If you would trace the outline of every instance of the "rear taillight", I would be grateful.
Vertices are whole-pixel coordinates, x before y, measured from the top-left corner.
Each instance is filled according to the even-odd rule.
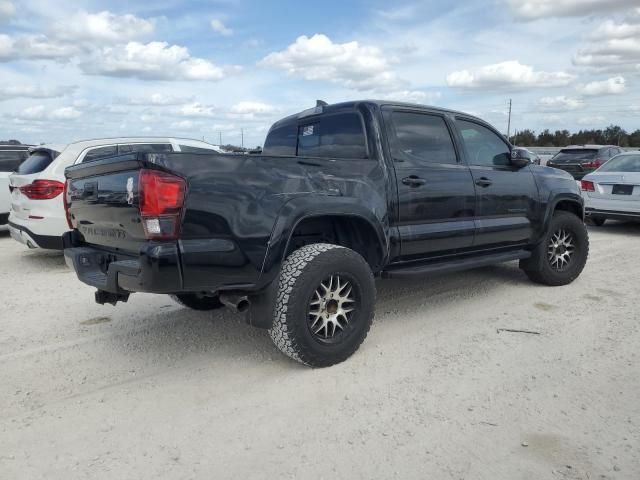
[[[593,182],[585,180],[581,180],[581,189],[584,191],[591,192],[595,192],[595,186]]]
[[[69,228],[72,229],[74,228],[72,223],[71,220],[70,212],[69,211],[68,192],[70,181],[71,180],[67,180],[64,185],[63,196],[63,200],[65,212],[67,223]]]
[[[53,180],[36,180],[30,184],[19,187],[20,192],[32,200],[47,200],[55,198],[63,192],[64,188],[64,184],[61,182]]]
[[[160,171],[142,169],[139,176],[139,207],[146,239],[169,240],[176,239],[179,233],[180,224],[186,186],[183,178]]]
[[[591,169],[596,169],[600,167],[604,162],[600,159],[594,159],[594,160],[587,162],[582,163],[582,167],[584,168]]]

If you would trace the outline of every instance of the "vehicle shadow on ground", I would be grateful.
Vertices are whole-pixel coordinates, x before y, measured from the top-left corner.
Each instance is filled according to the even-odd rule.
[[[126,318],[114,311],[113,334],[108,336],[111,349],[118,355],[130,357],[135,362],[171,365],[195,358],[206,363],[228,362],[231,358],[238,363],[248,359],[252,362],[276,361],[296,365],[280,353],[272,343],[266,330],[255,328],[246,324],[243,316],[224,309],[207,312],[198,312],[175,305],[169,299],[159,308],[151,308],[128,327]],[[429,306],[436,304],[445,308],[472,297],[497,294],[505,284],[529,283],[527,279],[514,263],[476,269],[463,273],[443,274],[429,278],[409,280],[377,280],[378,294],[374,324],[400,320],[405,316],[420,312],[426,322],[432,321],[437,322],[437,318],[429,318]]]
[[[640,235],[640,222],[623,222],[608,220],[604,225],[600,227],[589,225],[589,232],[598,232],[623,235],[638,236]]]

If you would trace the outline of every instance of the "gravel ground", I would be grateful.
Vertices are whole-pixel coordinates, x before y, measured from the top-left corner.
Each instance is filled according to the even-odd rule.
[[[196,313],[174,304],[168,297],[139,294],[117,307],[94,305],[92,289],[79,282],[57,254],[27,250],[0,232],[0,413],[0,479],[265,478],[536,479],[640,479],[640,305],[640,226],[611,223],[600,229],[591,228],[591,256],[583,275],[570,287],[546,288],[529,283],[514,263],[419,281],[380,281],[375,326],[359,352],[347,362],[328,369],[312,370],[296,364],[275,351],[265,331],[249,328],[232,312]],[[531,329],[541,335],[496,331],[500,328]]]

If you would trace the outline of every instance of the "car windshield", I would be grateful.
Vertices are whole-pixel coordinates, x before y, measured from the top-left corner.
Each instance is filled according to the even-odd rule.
[[[589,161],[594,159],[599,151],[596,149],[568,149],[564,150],[561,150],[556,156],[552,158],[552,161],[567,161],[565,162],[574,161],[578,162],[583,161]]]
[[[598,169],[599,172],[619,172],[640,173],[640,153],[635,155],[620,155],[610,160]]]
[[[32,153],[25,161],[21,163],[16,172],[24,175],[37,173],[41,172],[50,165],[54,158],[54,155],[48,151],[39,150]]]

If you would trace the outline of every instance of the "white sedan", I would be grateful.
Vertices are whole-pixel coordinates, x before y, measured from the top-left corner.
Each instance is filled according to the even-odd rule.
[[[640,151],[623,153],[614,157],[595,171],[585,176],[580,183],[585,203],[586,216],[596,225],[601,226],[608,219],[640,221]]]

